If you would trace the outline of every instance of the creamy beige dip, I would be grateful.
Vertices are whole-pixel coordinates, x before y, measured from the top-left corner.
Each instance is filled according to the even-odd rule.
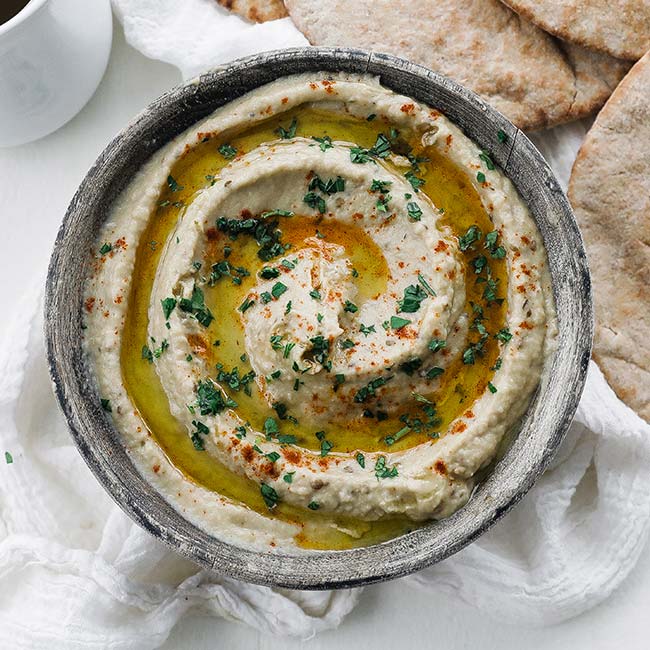
[[[490,158],[439,112],[385,89],[372,76],[312,74],[284,78],[223,107],[160,149],[121,193],[101,234],[85,295],[85,343],[102,399],[139,470],[172,505],[201,528],[225,540],[252,547],[346,548],[391,537],[422,521],[448,516],[468,501],[478,472],[492,461],[504,436],[518,425],[555,344],[556,323],[545,249],[534,221],[512,185]]]

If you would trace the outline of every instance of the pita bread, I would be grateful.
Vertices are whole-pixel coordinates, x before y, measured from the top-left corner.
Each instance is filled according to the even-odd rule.
[[[286,17],[288,15],[282,0],[216,0],[220,5],[233,12],[253,22],[260,23]]]
[[[524,129],[540,129],[587,115],[602,105],[630,65],[559,41],[523,19],[497,0],[328,0],[284,0],[294,22],[313,44],[364,48],[391,53],[422,64],[456,80],[470,88]]]
[[[637,60],[650,49],[650,3],[646,0],[563,0],[561,4],[554,0],[501,0],[521,15],[543,29],[554,35],[582,46],[594,49],[622,59]]]
[[[596,328],[593,356],[619,397],[650,422],[650,154],[650,52],[636,64],[613,94],[595,121],[578,154],[570,179],[569,196],[582,230],[590,262],[595,302]]]

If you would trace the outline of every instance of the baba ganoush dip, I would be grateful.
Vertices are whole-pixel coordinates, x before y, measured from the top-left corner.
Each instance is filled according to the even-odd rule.
[[[188,520],[222,540],[255,549],[342,549],[384,541],[429,520],[446,517],[466,503],[481,472],[492,462],[504,437],[518,427],[558,336],[546,251],[535,222],[513,186],[489,156],[438,111],[382,87],[376,78],[363,75],[313,73],[283,78],[223,106],[164,146],[147,162],[117,198],[95,248],[84,301],[84,343],[103,402],[139,472]]]

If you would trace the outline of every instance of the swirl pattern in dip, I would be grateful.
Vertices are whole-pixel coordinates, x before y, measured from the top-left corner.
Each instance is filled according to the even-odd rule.
[[[539,383],[544,362],[555,346],[556,324],[545,249],[536,225],[512,185],[490,159],[440,113],[385,89],[372,77],[353,75],[313,75],[284,78],[226,105],[161,149],[121,193],[98,243],[86,293],[86,349],[95,368],[101,396],[140,471],[189,520],[225,540],[256,547],[346,548],[390,538],[426,520],[447,516],[467,502],[479,473],[493,460],[504,437],[516,427]]]

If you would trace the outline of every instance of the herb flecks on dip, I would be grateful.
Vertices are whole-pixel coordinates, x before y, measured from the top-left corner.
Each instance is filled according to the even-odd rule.
[[[140,471],[172,505],[201,528],[225,540],[258,548],[346,548],[378,542],[409,530],[419,522],[447,516],[467,502],[479,472],[494,458],[501,440],[519,423],[554,345],[556,324],[545,250],[534,221],[511,184],[489,157],[437,111],[385,89],[371,76],[311,75],[282,79],[227,105],[161,148],[122,192],[98,241],[84,302],[85,344],[96,373],[101,398]]]

